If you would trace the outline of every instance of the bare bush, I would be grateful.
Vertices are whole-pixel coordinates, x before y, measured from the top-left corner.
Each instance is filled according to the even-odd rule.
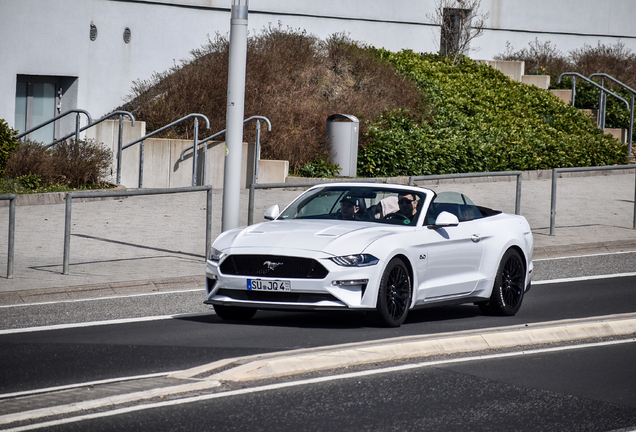
[[[270,26],[248,40],[245,109],[245,116],[264,115],[272,121],[273,131],[261,135],[262,159],[289,159],[291,171],[295,173],[305,164],[326,157],[328,151],[326,139],[326,118],[333,113],[353,114],[359,118],[363,132],[366,120],[372,120],[383,111],[405,107],[420,119],[427,115],[427,107],[413,82],[397,74],[395,70],[343,34],[337,34],[323,41],[303,31]],[[148,130],[156,129],[190,113],[197,112],[205,114],[211,121],[211,131],[200,130],[199,136],[204,137],[225,128],[227,79],[229,44],[227,38],[218,35],[205,46],[192,52],[193,59],[160,74],[155,74],[150,81],[136,82],[131,94],[132,100],[123,107],[133,112],[138,119],[146,121]],[[192,124],[172,130],[171,136],[190,139]],[[245,140],[254,141],[254,128],[245,127]]]
[[[111,157],[111,151],[102,146],[97,144],[93,141],[76,140],[68,140],[57,144],[51,149],[47,149],[40,144],[31,142],[22,143],[12,155],[7,165],[5,176],[12,178],[18,178],[31,175],[37,175],[44,184],[62,184],[72,187],[79,187],[103,183],[110,167]]]
[[[569,53],[570,62],[576,69],[576,71],[587,77],[594,73],[605,73],[612,76],[632,88],[636,88],[636,55],[626,48],[624,44],[619,40],[613,45],[605,45],[600,43],[595,47],[587,45],[580,49],[574,50]]]
[[[534,75],[550,75],[552,80],[556,80],[561,73],[568,72],[571,67],[569,62],[559,50],[550,41],[540,42],[536,37],[534,41],[529,43],[527,47],[515,52],[510,42],[506,42],[506,49],[505,53],[495,56],[494,60],[521,61],[525,61],[525,74]]]
[[[526,47],[515,52],[509,41],[506,45],[506,51],[494,57],[495,60],[521,60],[525,62],[526,71],[530,74],[550,74],[551,82],[556,83],[560,75],[565,72],[578,72],[586,77],[594,73],[606,73],[633,88],[636,87],[636,54],[632,53],[620,40],[613,45],[605,45],[600,43],[595,47],[586,44],[582,48],[570,51],[567,56],[562,53],[549,41],[541,42],[537,38]]]

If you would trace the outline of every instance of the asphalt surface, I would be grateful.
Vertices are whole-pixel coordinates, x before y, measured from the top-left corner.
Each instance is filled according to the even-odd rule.
[[[636,354],[636,343],[622,345],[593,347],[561,353],[540,353],[511,358],[484,359],[379,373],[285,387],[281,386],[242,392],[228,392],[222,397],[198,400],[186,404],[132,412],[110,417],[97,418],[46,429],[52,431],[103,431],[118,430],[141,431],[185,431],[198,430],[221,431],[325,431],[330,430],[365,431],[629,431],[636,422],[636,387],[624,385],[633,369],[632,360]],[[596,392],[599,383],[612,391],[605,393]]]

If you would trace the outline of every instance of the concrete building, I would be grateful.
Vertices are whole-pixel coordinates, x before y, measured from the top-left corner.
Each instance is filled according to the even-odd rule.
[[[125,101],[135,81],[149,79],[154,72],[161,72],[189,56],[189,52],[205,44],[208,37],[229,32],[231,0],[0,0],[0,118],[6,119],[11,126],[22,131],[67,110],[79,108],[86,110],[96,119],[110,112]],[[636,11],[634,0],[609,0],[602,2],[591,0],[482,0],[481,10],[490,14],[485,34],[473,42],[472,48],[480,47],[474,58],[487,59],[504,52],[507,41],[520,50],[536,38],[543,42],[549,40],[563,53],[584,45],[613,44],[619,39],[632,51],[636,51],[636,28],[632,24]],[[434,0],[348,0],[344,1],[250,0],[249,5],[249,31],[257,31],[270,24],[301,28],[322,38],[338,32],[347,32],[352,39],[393,50],[405,48],[426,52],[438,51],[440,30],[426,17],[434,12]],[[65,122],[54,125],[33,138],[44,142],[73,130],[75,120],[70,116]]]

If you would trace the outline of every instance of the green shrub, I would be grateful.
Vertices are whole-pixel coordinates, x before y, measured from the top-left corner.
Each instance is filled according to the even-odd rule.
[[[324,157],[320,157],[315,160],[302,166],[298,171],[298,175],[302,177],[318,178],[322,178],[333,177],[339,173],[341,169],[338,164],[333,164],[328,160]]]
[[[543,90],[513,81],[495,69],[467,59],[457,67],[430,54],[417,54],[411,51],[394,53],[379,48],[376,52],[378,57],[395,65],[398,70],[415,81],[419,88],[433,105],[434,121],[417,122],[405,111],[396,111],[387,113],[371,124],[366,132],[368,145],[359,151],[358,174],[371,176],[420,175],[469,172],[547,169],[558,167],[604,165],[625,163],[626,146],[604,134],[583,114]]]
[[[525,70],[527,74],[537,73],[542,70],[551,77],[551,88],[560,89],[571,89],[572,79],[565,76],[559,84],[558,77],[565,72],[576,72],[586,77],[596,73],[605,73],[611,76],[632,88],[636,88],[636,56],[620,40],[612,45],[605,45],[599,42],[597,46],[585,45],[581,48],[570,51],[567,55],[562,54],[550,41],[542,42],[536,39],[527,46],[515,52],[510,43],[506,44],[507,48],[505,53],[495,56],[495,60],[516,60],[525,62]],[[607,96],[607,104],[606,127],[617,128],[627,128],[629,124],[629,110],[624,103],[612,96]],[[575,107],[582,109],[598,109],[600,89],[577,78],[576,88]],[[606,79],[604,85],[630,103],[631,93]],[[596,81],[600,83],[598,77]]]
[[[4,119],[0,119],[0,176],[4,173],[7,163],[11,155],[15,150],[19,144],[18,140],[14,139],[18,132],[8,126],[8,123]]]

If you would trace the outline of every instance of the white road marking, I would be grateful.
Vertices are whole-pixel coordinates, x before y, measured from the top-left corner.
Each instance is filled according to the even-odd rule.
[[[45,388],[16,392],[12,393],[0,394],[0,400],[5,399],[35,395],[44,393],[48,393],[73,389],[84,387],[107,384],[111,383],[137,380],[160,377],[170,375],[179,371],[175,371],[173,372],[165,372],[142,375],[126,377],[108,379],[86,382],[74,384]]]
[[[208,312],[204,312],[187,314],[163,315],[121,319],[75,323],[53,325],[45,326],[22,328],[0,330],[0,335],[14,334],[36,332],[42,331],[59,330],[97,326],[120,324],[124,324],[153,321],[175,319],[193,317],[199,316],[212,315],[212,311]]]
[[[256,393],[319,383],[365,377],[382,374],[465,362],[488,360],[538,354],[606,346],[636,342],[635,338],[627,339],[539,349],[458,358],[423,362],[413,364],[388,367],[380,369],[369,370],[288,382],[279,383],[256,387],[185,398],[117,409],[105,412],[95,413],[8,429],[6,431],[18,432],[51,427],[72,423],[151,409],[162,408],[223,398],[247,394]]]
[[[75,299],[52,301],[48,302],[28,303],[9,305],[0,305],[0,309],[5,308],[17,307],[34,306],[57,304],[86,302],[95,301],[106,300],[121,299],[135,297],[163,295],[196,292],[204,292],[206,288],[198,288],[198,289],[167,291],[134,294],[103,297],[93,298]]]
[[[599,275],[578,277],[548,280],[532,281],[532,286],[537,285],[557,283],[573,282],[604,279],[623,277],[629,277],[636,276],[636,272],[632,273],[624,273],[603,275]]]
[[[533,259],[533,262],[545,261],[562,260],[566,259],[579,258],[594,257],[611,255],[630,254],[636,254],[636,251],[621,251],[617,252],[609,252],[593,254],[589,254],[573,256],[555,257],[549,258]]]

